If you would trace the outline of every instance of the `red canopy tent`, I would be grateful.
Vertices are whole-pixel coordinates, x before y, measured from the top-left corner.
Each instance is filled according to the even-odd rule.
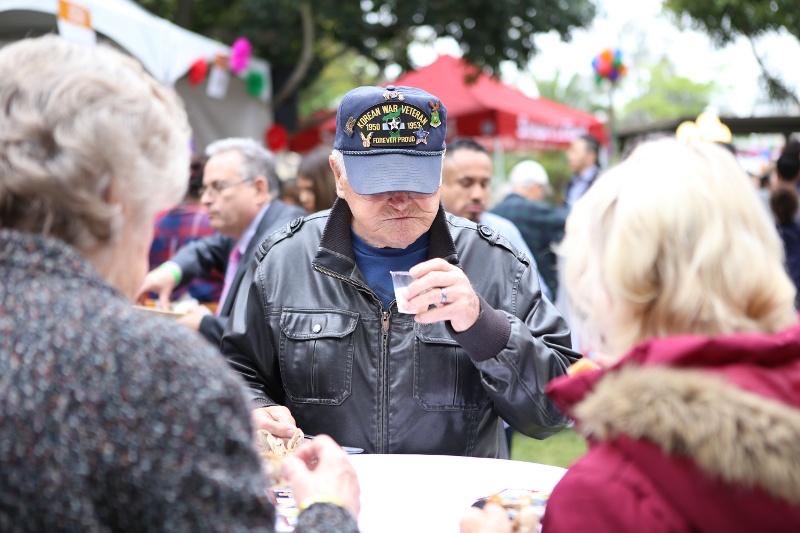
[[[566,148],[579,136],[588,133],[597,136],[604,145],[607,137],[602,123],[593,115],[544,98],[531,98],[485,74],[479,73],[473,83],[469,84],[465,81],[468,75],[476,71],[462,60],[444,54],[431,64],[418,70],[409,72],[392,83],[398,86],[403,85],[422,88],[440,98],[448,110],[448,138],[459,136],[474,138],[491,149],[500,148],[504,150],[527,149],[539,149],[560,150]],[[320,130],[332,133],[335,129],[335,118],[321,124]]]
[[[400,77],[394,84],[412,86],[424,89],[440,98],[448,109],[448,137],[463,136],[477,138],[489,143],[499,139],[504,150],[523,149],[565,149],[580,135],[588,133],[596,136],[605,144],[606,136],[603,124],[593,115],[544,98],[532,98],[513,88],[481,72],[472,84],[468,84],[465,80],[469,74],[474,74],[475,70],[462,60],[446,55],[439,57],[434,63]]]

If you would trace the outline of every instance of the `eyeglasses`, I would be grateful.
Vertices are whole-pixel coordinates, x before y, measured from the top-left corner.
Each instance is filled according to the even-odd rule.
[[[243,183],[252,181],[252,178],[246,178],[239,181],[233,182],[215,182],[209,185],[202,186],[199,190],[200,195],[202,196],[207,193],[211,196],[215,196],[225,189]]]
[[[390,199],[396,194],[407,194],[409,199],[416,200],[428,199],[434,196],[437,191],[430,193],[425,193],[406,191],[391,191],[387,192],[374,194],[360,194],[361,197],[368,201],[375,202],[385,201]]]

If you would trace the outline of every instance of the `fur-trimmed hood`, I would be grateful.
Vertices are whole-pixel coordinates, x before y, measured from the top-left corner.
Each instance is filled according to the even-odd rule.
[[[547,391],[562,410],[576,420],[576,428],[594,444],[606,443],[620,448],[628,459],[644,471],[652,471],[658,456],[663,457],[659,476],[687,475],[678,464],[688,461],[703,475],[720,485],[694,484],[697,494],[680,496],[684,502],[700,497],[700,491],[708,491],[709,501],[718,500],[720,490],[760,490],[778,500],[800,508],[800,324],[775,334],[740,334],[710,338],[693,336],[654,339],[636,347],[612,367],[553,380]],[[656,482],[662,490],[669,491],[669,481]],[[665,455],[653,455],[659,448]]]
[[[597,382],[593,391],[574,407],[578,430],[588,438],[597,441],[609,440],[623,434],[637,440],[644,439],[654,443],[666,453],[690,458],[700,469],[711,477],[749,488],[757,486],[774,496],[798,505],[800,501],[800,410],[751,392],[745,391],[721,378],[699,370],[633,366],[629,365],[607,374]]]

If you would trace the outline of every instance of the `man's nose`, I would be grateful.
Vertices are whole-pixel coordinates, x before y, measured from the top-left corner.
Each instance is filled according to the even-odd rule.
[[[393,207],[397,209],[403,209],[409,205],[412,201],[408,193],[404,191],[396,191],[398,192],[393,192],[391,197],[389,200],[389,204]]]
[[[200,198],[200,203],[205,206],[210,206],[213,202],[213,195],[211,194],[209,190],[204,190],[203,193]]]
[[[485,197],[487,192],[483,185],[479,184],[474,184],[469,190],[469,195],[471,200],[476,201],[482,201]]]

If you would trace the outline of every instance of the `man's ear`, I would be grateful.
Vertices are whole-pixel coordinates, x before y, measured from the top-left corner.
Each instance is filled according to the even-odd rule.
[[[336,193],[338,198],[345,199],[344,186],[344,182],[346,179],[342,174],[341,170],[338,167],[335,162],[335,158],[333,156],[329,156],[329,162],[330,166],[334,174],[336,187]]]
[[[262,176],[258,176],[253,180],[253,184],[256,190],[257,196],[265,198],[263,203],[265,204],[271,201],[275,198],[278,191],[270,191],[268,183],[266,177]]]

